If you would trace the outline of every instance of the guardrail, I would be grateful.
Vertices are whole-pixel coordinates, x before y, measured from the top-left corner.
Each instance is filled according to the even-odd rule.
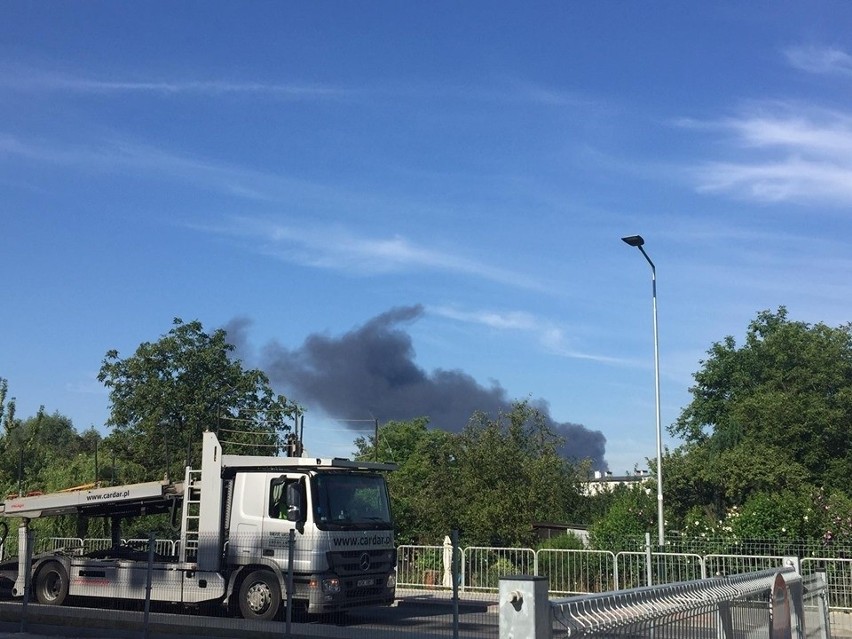
[[[539,577],[508,577],[500,582],[499,605],[500,637],[522,636],[531,639],[551,639],[560,637],[653,639],[659,637],[715,637],[729,639],[746,636],[797,639],[829,639],[829,620],[825,603],[825,583],[822,573],[809,576],[805,586],[801,575],[792,565],[787,567],[737,575],[692,580],[683,582],[552,600],[548,599],[546,579]]]
[[[554,594],[575,594],[606,591],[617,588],[616,554],[608,551],[559,549],[542,549],[536,552],[537,575],[548,577],[550,592]]]
[[[111,539],[101,538],[50,537],[38,540],[35,549],[35,553],[52,552],[66,552],[83,554],[99,550],[105,550],[111,548],[113,544]],[[176,547],[179,542],[166,539],[156,539],[155,544],[155,552],[161,555],[172,556],[176,554]],[[148,547],[148,539],[122,539],[121,544],[134,546],[144,549]],[[16,544],[10,544],[7,539],[6,550],[16,551]],[[10,553],[6,552],[3,558],[8,557]]]
[[[754,555],[636,552],[630,551],[615,553],[600,550],[534,549],[526,548],[460,547],[460,573],[457,577],[460,591],[495,591],[500,577],[513,574],[525,574],[548,577],[550,593],[554,595],[588,594],[737,574],[783,567],[785,558],[781,555]],[[398,547],[397,577],[399,585],[410,588],[435,589],[449,588],[452,584],[449,570],[451,553],[450,546],[402,545]],[[822,558],[811,557],[801,559],[803,575],[820,571],[826,572],[831,608],[852,611],[852,559]]]
[[[831,609],[837,611],[852,612],[852,559],[840,558],[809,557],[801,559],[801,570],[804,577],[816,574],[824,574],[828,592],[828,602]]]
[[[707,577],[706,559],[697,554],[689,553],[656,553],[625,551],[617,554],[615,564],[615,590],[621,590],[654,584],[682,582]]]
[[[460,549],[460,572],[457,578],[460,591],[496,592],[499,578],[512,574],[526,574],[548,577],[550,595],[579,595],[621,590],[648,585],[681,582],[695,579],[759,571],[783,566],[784,557],[780,555],[759,555],[635,552],[613,552],[598,550],[551,549],[469,547]],[[449,589],[452,585],[450,570],[451,546],[400,545],[397,557],[397,583],[402,587],[424,589]],[[824,573],[828,588],[828,601],[832,610],[852,612],[852,559],[824,557],[805,557],[800,560],[802,573],[805,577],[817,573]],[[103,538],[52,537],[39,540],[37,552],[85,552],[111,547],[111,540]],[[179,541],[156,539],[155,550],[160,555],[175,556]],[[122,539],[125,544],[147,547],[148,539]],[[6,542],[13,551],[15,539]]]

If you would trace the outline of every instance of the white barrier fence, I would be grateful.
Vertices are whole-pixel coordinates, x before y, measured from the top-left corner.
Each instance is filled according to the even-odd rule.
[[[548,577],[550,596],[565,596],[615,591],[782,568],[786,557],[779,555],[754,555],[636,552],[613,552],[597,550],[581,550],[468,547],[458,549],[461,556],[458,584],[460,592],[498,592],[500,577],[523,574]],[[449,570],[451,550],[445,546],[423,546],[403,545],[398,547],[397,564],[398,585],[403,588],[422,589],[448,589],[452,583]],[[829,603],[832,610],[852,612],[852,559],[821,557],[800,558],[802,576],[808,576],[820,572],[826,575]]]
[[[113,544],[112,539],[97,538],[51,537],[39,541],[36,548],[36,553],[62,551],[83,554],[112,548]],[[179,542],[165,539],[156,539],[155,544],[155,553],[166,556],[175,556]],[[125,546],[134,547],[140,550],[147,550],[148,539],[122,539],[121,544]],[[4,557],[14,553],[15,548],[9,548]]]
[[[784,555],[757,555],[638,552],[634,551],[614,553],[609,551],[488,547],[473,546],[460,549],[458,587],[461,592],[498,592],[500,577],[522,574],[548,577],[550,595],[557,596],[591,594],[767,570],[784,566]],[[446,544],[442,546],[404,545],[397,547],[397,582],[400,587],[415,589],[448,589],[452,587],[451,562],[452,546]],[[824,573],[827,581],[829,602],[832,610],[852,612],[852,559],[825,557],[806,557],[800,559],[802,576]],[[111,548],[111,539],[94,538],[54,537],[44,539],[38,544],[37,552],[61,551],[85,553]],[[156,539],[155,552],[164,556],[176,556],[179,542],[166,539]],[[122,544],[142,550],[147,549],[148,539],[125,539]]]

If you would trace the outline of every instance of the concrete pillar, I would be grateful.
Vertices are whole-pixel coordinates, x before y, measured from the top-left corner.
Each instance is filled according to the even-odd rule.
[[[499,583],[499,639],[552,639],[552,616],[548,593],[548,580],[545,576],[515,576],[501,577]]]

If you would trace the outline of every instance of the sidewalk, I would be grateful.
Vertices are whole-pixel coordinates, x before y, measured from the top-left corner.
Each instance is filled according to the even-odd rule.
[[[426,605],[439,606],[444,606],[450,609],[453,605],[453,592],[449,589],[438,588],[428,589],[402,588],[398,587],[396,591],[396,600],[395,605],[400,606]],[[458,596],[459,610],[466,613],[479,612],[498,613],[498,593],[459,591]]]

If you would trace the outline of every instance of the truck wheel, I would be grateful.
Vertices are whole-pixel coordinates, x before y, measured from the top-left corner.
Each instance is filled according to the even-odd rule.
[[[277,579],[272,572],[265,570],[257,570],[250,573],[242,582],[239,594],[239,604],[242,617],[246,619],[267,620],[274,619],[281,605],[281,593]]]
[[[35,585],[35,593],[37,601],[41,604],[52,605],[61,605],[67,597],[69,588],[69,582],[67,573],[63,565],[58,562],[52,561],[43,566],[38,573]]]

